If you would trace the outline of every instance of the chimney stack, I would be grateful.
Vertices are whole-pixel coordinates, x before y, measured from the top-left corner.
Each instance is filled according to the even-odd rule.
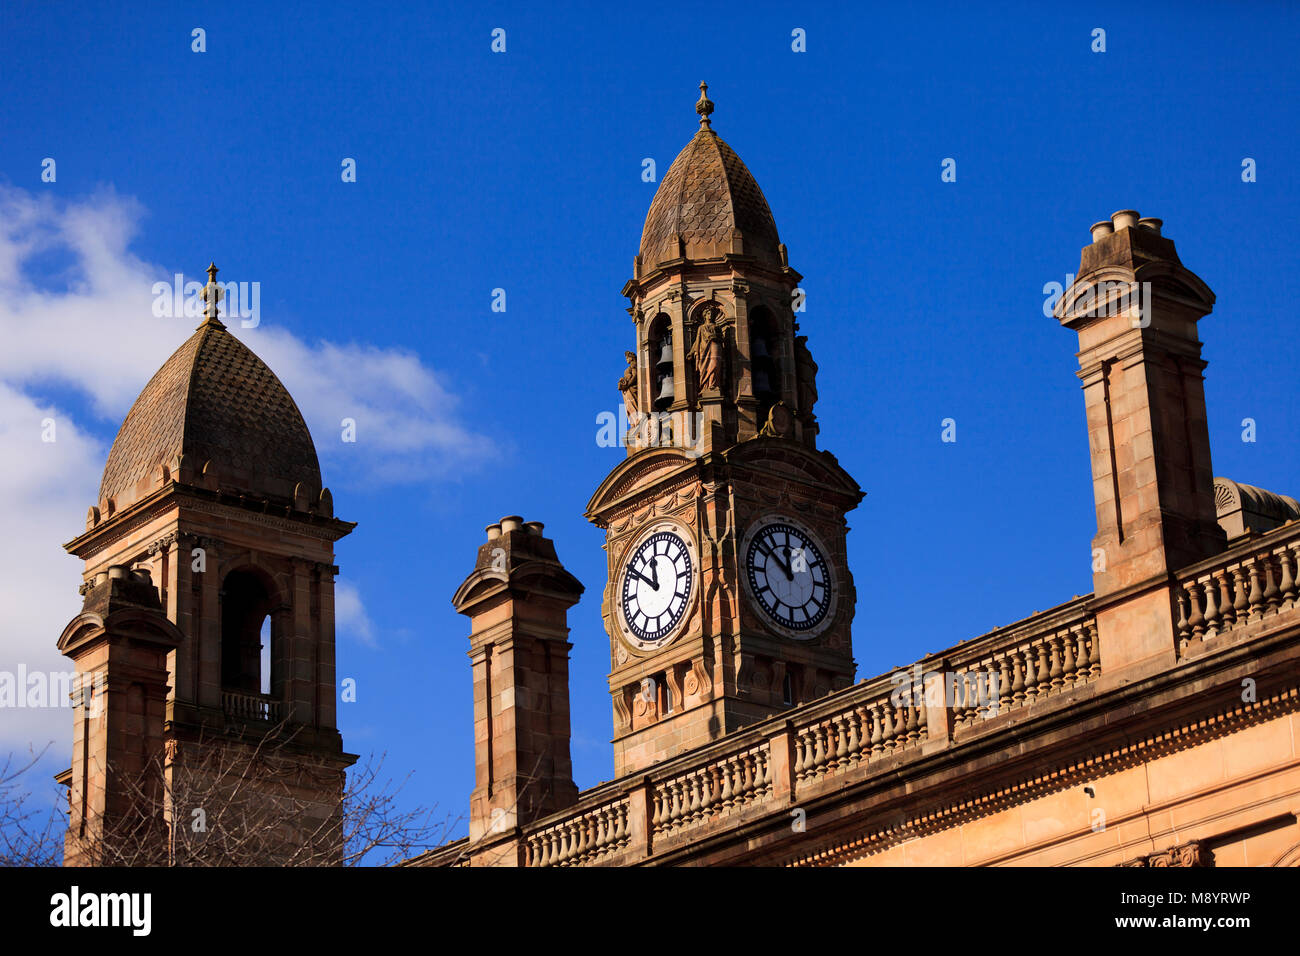
[[[475,787],[472,794],[469,828],[471,865],[521,865],[523,848],[517,829],[576,802],[577,790],[571,775],[568,670],[569,651],[567,611],[583,594],[583,586],[563,568],[540,522],[524,522],[520,516],[508,516],[487,527],[487,540],[479,547],[475,568],[453,595],[455,610],[471,618],[470,651],[473,673],[475,740]]]
[[[1167,575],[1224,549],[1227,541],[1216,519],[1211,460],[1197,322],[1211,311],[1216,297],[1204,282],[1180,263],[1173,241],[1162,235],[1162,221],[1123,209],[1091,227],[1093,242],[1083,248],[1077,279],[1056,304],[1055,318],[1078,335],[1080,372],[1084,392],[1098,531],[1093,543],[1094,590],[1099,600],[1098,624],[1109,670],[1173,653],[1175,640]],[[1116,630],[1108,639],[1103,621],[1109,616]],[[1109,595],[1125,604],[1106,610]]]

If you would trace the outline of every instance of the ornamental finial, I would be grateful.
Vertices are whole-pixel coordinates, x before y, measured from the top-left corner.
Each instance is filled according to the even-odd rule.
[[[205,320],[200,327],[210,324],[218,328],[225,328],[219,317],[219,303],[224,296],[224,291],[216,281],[216,275],[219,270],[213,261],[206,270],[209,277],[209,281],[202,291],[202,298],[208,304],[204,310]]]
[[[711,123],[709,117],[714,110],[714,103],[707,96],[707,83],[701,82],[699,88],[701,92],[700,97],[696,105],[696,111],[701,116],[700,123],[701,127],[707,129],[711,129]]]

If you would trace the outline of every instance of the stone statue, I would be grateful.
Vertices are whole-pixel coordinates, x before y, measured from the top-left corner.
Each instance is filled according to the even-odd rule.
[[[795,356],[798,387],[798,410],[801,415],[811,416],[818,396],[815,381],[818,366],[807,347],[807,335],[800,335],[795,337]]]
[[[635,353],[626,350],[625,355],[627,367],[618,382],[618,389],[622,392],[628,417],[634,421],[638,414],[638,376]]]
[[[715,320],[717,310],[709,309],[704,312],[703,318],[697,330],[694,344],[692,350],[692,355],[696,368],[700,393],[720,388],[720,376],[722,361],[722,334]]]

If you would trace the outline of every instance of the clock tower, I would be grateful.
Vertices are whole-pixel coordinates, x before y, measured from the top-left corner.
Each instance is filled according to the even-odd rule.
[[[605,531],[609,570],[602,610],[610,642],[616,776],[621,776],[714,740],[745,725],[851,684],[854,674],[850,632],[856,597],[846,558],[846,516],[864,494],[831,454],[817,449],[815,363],[796,320],[803,298],[764,195],[746,166],[710,126],[714,106],[701,83],[699,130],[668,169],[650,206],[631,280],[624,286],[637,340],[619,384],[628,418],[626,459],[603,481],[588,505],[587,518]]]

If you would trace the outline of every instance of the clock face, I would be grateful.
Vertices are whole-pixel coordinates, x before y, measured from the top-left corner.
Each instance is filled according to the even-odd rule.
[[[630,636],[640,647],[661,646],[684,617],[692,592],[694,570],[690,551],[685,541],[674,530],[658,530],[642,540],[630,553],[623,570],[621,593],[621,610]]]
[[[750,536],[745,555],[747,579],[756,603],[775,624],[797,636],[810,637],[827,619],[833,596],[833,580],[822,551],[811,534],[784,521],[776,520],[761,524]]]

